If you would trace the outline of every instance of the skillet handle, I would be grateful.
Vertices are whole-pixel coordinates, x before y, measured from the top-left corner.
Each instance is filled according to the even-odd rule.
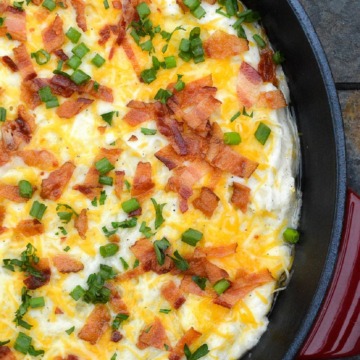
[[[331,359],[343,357],[355,356],[360,354],[360,197],[352,191],[348,189],[346,212],[341,246],[332,284],[329,289],[322,308],[319,313],[316,321],[305,344],[300,352],[298,360],[323,359]]]

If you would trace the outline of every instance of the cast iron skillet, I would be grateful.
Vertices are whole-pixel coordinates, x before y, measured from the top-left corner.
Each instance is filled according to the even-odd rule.
[[[301,241],[296,247],[293,277],[287,289],[278,297],[276,305],[270,316],[270,325],[258,345],[243,359],[262,360],[294,359],[309,332],[323,300],[332,277],[340,241],[346,192],[346,177],[344,133],[340,109],[330,69],[320,43],[310,22],[298,0],[243,0],[250,9],[259,11],[262,16],[262,23],[275,49],[280,50],[287,57],[283,67],[288,80],[294,112],[297,120],[301,143],[302,159],[301,187],[303,192],[303,201],[300,227]]]

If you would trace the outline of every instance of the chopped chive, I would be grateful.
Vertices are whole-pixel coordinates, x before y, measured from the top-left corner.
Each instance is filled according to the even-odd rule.
[[[183,0],[184,5],[188,7],[191,10],[195,10],[196,8],[200,6],[200,0]]]
[[[162,213],[164,206],[165,208],[166,203],[160,204],[157,203],[155,199],[151,198],[155,211],[156,215],[156,216],[154,225],[156,230],[157,229],[165,222],[165,220]]]
[[[244,116],[253,118],[254,112],[253,112],[250,114],[247,113],[245,106],[243,108],[242,115]]]
[[[71,249],[70,246],[66,246],[63,250],[65,252],[67,252]]]
[[[0,122],[4,122],[6,121],[6,117],[7,111],[4,107],[0,107]]]
[[[145,2],[142,2],[136,7],[138,14],[142,20],[143,20],[150,15],[151,12],[149,7],[148,6]]]
[[[190,40],[186,39],[182,39],[180,43],[179,49],[181,50],[179,51],[185,52],[185,53],[190,51]]]
[[[155,135],[157,132],[157,130],[155,129],[141,128],[141,133],[143,133],[145,135]]]
[[[132,228],[136,226],[137,224],[137,218],[135,217],[128,219],[121,222],[113,222],[111,223],[113,227],[114,228],[116,229],[121,228],[125,229],[126,228]]]
[[[72,43],[76,44],[79,40],[81,36],[81,33],[79,31],[72,27],[70,27],[68,31],[67,31],[65,35],[67,36]]]
[[[140,264],[139,260],[137,259],[136,259],[133,265],[133,269],[137,268]]]
[[[160,313],[169,314],[171,311],[171,309],[160,309],[159,311]]]
[[[104,0],[103,2],[104,6],[105,9],[109,9],[109,5],[108,0]]]
[[[230,122],[233,122],[234,121],[241,116],[241,112],[240,111],[238,112],[232,116],[232,119],[231,117]]]
[[[63,235],[67,235],[68,234],[65,228],[61,226],[57,228],[61,231],[61,232]],[[70,250],[70,248],[68,245],[64,250],[65,252],[66,250],[66,252]]]
[[[91,78],[90,76],[81,70],[80,69],[76,69],[70,77],[71,80],[77,85],[81,85],[90,80]]]
[[[37,201],[35,201],[32,205],[30,212],[30,215],[39,220],[41,220],[47,208],[45,205]]]
[[[175,68],[176,66],[176,60],[175,56],[168,56],[170,57],[166,57],[164,58],[166,69],[168,69]]]
[[[124,183],[127,190],[128,191],[130,191],[131,187],[131,185],[128,180],[125,180]]]
[[[71,291],[70,296],[76,301],[77,301],[85,294],[85,290],[79,285],[77,286]]]
[[[276,51],[273,56],[273,62],[278,65],[279,65],[285,61],[285,57],[284,56],[280,51]]]
[[[184,353],[186,357],[187,360],[197,360],[205,356],[210,352],[208,348],[208,345],[206,344],[201,345],[197,350],[192,353],[191,352],[187,344],[185,344],[184,347]]]
[[[73,213],[71,212],[57,212],[57,214],[61,221],[65,224],[69,223],[72,217]]]
[[[66,64],[71,68],[74,70],[75,70],[81,65],[82,61],[78,56],[74,55],[68,60],[67,60]]]
[[[53,0],[45,0],[42,4],[42,6],[46,8],[50,11],[53,11],[56,7],[56,2]]]
[[[165,237],[160,240],[156,240],[153,244],[157,260],[158,264],[160,265],[164,265],[165,261],[165,251],[170,247],[170,243]]]
[[[100,246],[100,252],[101,256],[105,258],[113,256],[119,251],[119,247],[117,244],[113,243],[109,243],[109,244],[102,246]]]
[[[104,121],[108,123],[111,127],[113,119],[113,118],[116,113],[117,115],[117,112],[115,111],[110,111],[112,112],[105,113],[100,115]]]
[[[45,302],[44,297],[39,297],[35,298],[31,298],[30,301],[30,307],[33,308],[38,308],[43,307],[45,306]]]
[[[140,229],[139,227],[139,232],[143,234],[146,238],[149,238],[156,234],[152,232],[151,228],[147,226],[145,221],[144,220],[141,224]]]
[[[100,176],[99,179],[99,184],[111,186],[113,185],[113,178],[106,176]]]
[[[196,276],[192,276],[192,281],[196,283],[199,287],[200,289],[205,290],[206,286],[206,283],[207,279],[203,277]]]
[[[261,17],[259,13],[255,11],[249,9],[247,10],[246,10],[241,13],[237,14],[238,18],[242,20],[242,21],[246,23],[251,23],[260,20]]]
[[[10,344],[10,340],[6,340],[4,341],[0,341],[0,347],[8,344],[9,342]]]
[[[152,83],[156,78],[156,70],[152,68],[153,69],[148,69],[141,72],[141,77],[144,82],[148,84]]]
[[[263,145],[265,144],[269,137],[271,132],[271,129],[265,124],[261,122],[260,123],[255,133],[255,136],[258,141]]]
[[[190,228],[189,229],[185,231],[182,235],[181,240],[186,243],[190,245],[195,247],[200,240],[202,239],[203,235],[200,231]]]
[[[99,199],[99,205],[104,205],[107,198],[107,195],[105,191],[101,191]]]
[[[112,329],[116,330],[120,328],[121,323],[129,318],[129,315],[121,313],[117,314],[112,324]]]
[[[188,270],[190,266],[189,267],[189,263],[181,256],[177,250],[173,253],[174,257],[170,257],[173,261],[175,265],[179,270],[184,271]]]
[[[266,43],[265,42],[260,35],[256,34],[253,37],[254,40],[261,49],[262,47],[262,49],[266,47]]]
[[[111,360],[116,360],[117,358],[117,353],[114,353],[110,359]]]
[[[213,287],[217,294],[220,295],[226,291],[230,286],[231,285],[229,281],[225,279],[222,279],[215,283]]]
[[[121,204],[122,208],[126,213],[130,213],[139,209],[140,208],[140,204],[136,198],[133,198],[126,201]]]
[[[101,56],[98,54],[97,53],[91,61],[95,66],[99,68],[105,63],[105,59]]]
[[[231,16],[224,12],[222,7],[221,7],[217,9],[216,12],[217,13],[225,17],[230,18]]]
[[[225,133],[224,134],[224,143],[228,145],[237,145],[241,143],[241,137],[239,133],[235,132],[227,132]]]
[[[95,197],[91,202],[91,204],[95,207],[97,207],[98,201],[97,202],[97,197]]]
[[[75,326],[72,327],[64,331],[69,335],[70,335],[74,332],[75,328]]]
[[[18,185],[19,187],[19,193],[21,197],[30,199],[32,197],[33,191],[32,185],[28,181],[24,180],[21,180]]]
[[[299,240],[300,236],[299,232],[297,230],[290,228],[288,228],[284,231],[283,236],[284,240],[287,242],[292,244],[296,244]]]
[[[35,58],[36,63],[39,65],[43,65],[49,62],[51,56],[48,52],[43,49],[41,49],[36,52],[32,53],[31,54],[31,58]]]
[[[95,168],[99,171],[100,175],[104,175],[116,168],[110,163],[110,161],[106,158],[105,157],[95,163]]]
[[[120,260],[122,264],[125,271],[129,269],[129,264],[121,257],[120,256]]]
[[[46,102],[45,103],[54,99],[55,98],[51,91],[51,88],[48,86],[47,86],[40,88],[38,91],[38,93],[42,102]]]
[[[141,44],[140,43],[140,48],[144,51],[146,51],[151,52],[154,48],[153,44],[151,40],[147,40],[147,41]]]
[[[167,90],[160,88],[155,96],[155,100],[159,100],[161,103],[166,104],[167,100],[172,96],[173,96],[173,93],[171,91]]]
[[[21,332],[19,332],[14,345],[14,349],[18,351],[23,354],[27,354],[31,345],[32,339],[32,338]]]
[[[59,106],[59,102],[57,98],[53,98],[53,99],[46,102],[45,104],[47,109],[48,109],[52,108],[57,107]]]
[[[178,73],[177,78],[178,76],[177,81],[174,87],[177,91],[180,91],[184,89],[185,88],[185,84],[183,80],[182,79],[183,75],[179,75]]]
[[[18,2],[19,1],[14,1],[13,6],[17,9],[21,11],[23,11],[23,9],[24,1]]]
[[[79,58],[82,59],[90,50],[83,42],[73,48],[71,52]]]
[[[202,6],[198,6],[197,8],[191,11],[191,13],[195,18],[200,19],[206,15],[206,11],[205,10]]]

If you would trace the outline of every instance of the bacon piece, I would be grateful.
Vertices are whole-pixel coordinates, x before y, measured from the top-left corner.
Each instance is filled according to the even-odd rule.
[[[241,106],[244,106],[248,108],[252,107],[256,102],[258,98],[260,92],[260,88],[262,84],[262,79],[258,72],[250,65],[244,61],[241,65],[237,81],[237,93],[239,101]]]
[[[44,199],[49,199],[54,201],[58,200],[61,196],[66,186],[70,180],[75,169],[75,165],[71,162],[66,162],[58,169],[54,171],[49,175],[47,179],[42,180],[42,187],[40,196]]]
[[[82,239],[85,239],[88,228],[88,224],[87,209],[82,209],[79,215],[75,220],[74,223],[74,227],[77,229],[78,233]]]
[[[22,81],[21,86],[21,98],[26,104],[29,108],[33,110],[42,103],[38,91],[41,88],[48,85],[48,81],[45,79],[43,79],[36,78],[31,80],[26,81]]]
[[[79,98],[75,100],[68,100],[63,103],[57,108],[56,112],[59,117],[69,119],[80,113],[82,111],[89,107],[93,102],[95,100],[84,98]]]
[[[76,273],[84,269],[84,265],[78,260],[71,257],[70,255],[66,254],[59,254],[55,256],[54,255],[53,261],[54,265],[60,273]]]
[[[50,152],[46,150],[24,150],[17,152],[17,155],[22,158],[25,164],[32,167],[36,167],[42,170],[48,171],[58,167],[59,164],[55,156]]]
[[[172,170],[179,166],[184,162],[184,158],[176,153],[171,145],[166,146],[155,153],[155,157],[160,161],[170,170]]]
[[[123,119],[126,122],[131,126],[136,126],[141,123],[152,120],[156,119],[156,112],[158,107],[158,103],[152,103],[148,104],[140,101],[132,100],[126,105],[130,110]]]
[[[110,288],[111,294],[109,304],[110,304],[111,310],[117,314],[124,314],[128,315],[129,313],[128,309],[126,305],[122,299],[118,291],[115,286],[111,283],[107,283],[106,286],[109,290]]]
[[[8,56],[3,56],[1,59],[5,66],[6,65],[12,72],[16,72],[19,71],[18,67],[12,59]]]
[[[218,205],[219,200],[220,200],[218,196],[210,189],[206,187],[202,187],[201,191],[200,196],[193,201],[193,203],[194,207],[202,212],[208,217],[210,218],[213,214]]]
[[[223,59],[237,55],[248,50],[249,50],[248,41],[245,39],[237,37],[238,36],[228,34],[220,30],[216,30],[204,43],[204,48],[206,53],[208,57],[215,59]]]
[[[72,96],[74,92],[78,91],[78,87],[68,78],[64,76],[60,75],[54,75],[50,80],[50,81],[49,85],[54,95],[60,95],[66,98]]]
[[[180,286],[180,290],[186,293],[189,293],[194,294],[200,296],[206,296],[208,295],[206,291],[202,290],[192,279],[192,276],[190,275],[185,275],[182,280]]]
[[[212,301],[215,303],[222,306],[227,308],[231,308],[240,300],[253,290],[258,287],[274,280],[270,272],[266,269],[257,273],[249,273],[243,272],[239,273],[236,279],[232,284],[231,287],[222,294]]]
[[[77,87],[77,91],[81,94],[86,94],[95,98],[103,101],[112,103],[114,100],[113,93],[112,89],[107,87],[103,85],[99,85],[98,87],[95,87],[95,81],[91,80],[89,81],[83,85]]]
[[[56,14],[55,20],[46,28],[42,31],[42,37],[44,45],[45,50],[50,53],[61,48],[65,41],[65,36],[63,30],[63,22],[60,16]]]
[[[137,76],[140,77],[141,69],[135,54],[131,45],[131,44],[125,36],[124,38],[121,45],[133,68]]]
[[[286,101],[283,94],[281,90],[274,90],[266,92],[261,92],[258,99],[257,106],[262,107],[264,107],[272,109],[278,109],[286,107],[287,105]]]
[[[104,305],[96,305],[94,309],[91,313],[87,319],[85,324],[78,334],[78,337],[83,340],[88,342],[93,345],[98,341],[108,328],[111,317],[108,308]]]
[[[186,332],[171,351],[170,355],[169,356],[169,360],[181,360],[184,354],[184,348],[186,344],[189,348],[197,339],[199,339],[202,335],[203,334],[197,331],[192,327],[190,329],[186,331]]]
[[[184,0],[176,0],[176,4],[177,3],[184,13],[189,12],[189,7],[188,7],[184,4]]]
[[[27,288],[31,290],[34,290],[41,287],[45,285],[50,281],[51,271],[49,260],[45,258],[38,260],[40,261],[36,264],[32,264],[33,267],[41,272],[41,277],[37,277],[33,275],[31,275],[28,277],[23,281]]]
[[[126,26],[126,27],[130,25],[132,21],[138,21],[139,19],[138,12],[137,14],[136,8],[139,3],[143,1],[140,0],[122,0],[122,5],[123,15]]]
[[[79,360],[78,356],[73,355],[69,354],[71,355],[67,355],[66,358],[64,358],[60,356],[55,357],[54,360]],[[65,0],[61,0],[63,1]]]
[[[57,315],[61,315],[65,313],[58,307],[56,307],[54,313]]]
[[[15,60],[15,62],[18,68],[22,78],[25,81],[34,79],[37,75],[32,64],[30,56],[27,51],[25,44],[20,44],[19,46],[13,49],[14,56]]]
[[[27,40],[26,27],[26,12],[15,8],[8,5],[6,12],[4,14],[4,18],[5,16],[3,27],[6,28],[6,32],[10,34],[12,39],[24,42]]]
[[[0,206],[0,234],[1,234],[7,230],[7,228],[3,227],[3,223],[5,218],[6,212],[6,210],[4,206]]]
[[[158,317],[155,317],[153,324],[141,331],[136,346],[140,349],[144,349],[148,347],[154,347],[163,350],[165,344],[169,346],[170,343],[168,338],[164,327]]]
[[[104,45],[105,45],[110,38],[111,36],[111,29],[110,25],[105,25],[101,30],[100,28],[99,35],[100,37],[98,41],[99,45],[103,46]]]
[[[152,181],[152,170],[151,163],[147,162],[145,163],[139,162],[137,166],[131,190],[131,195],[134,197],[138,197],[141,199],[148,195],[154,187],[156,185]]]
[[[263,81],[273,83],[276,87],[278,83],[278,81],[276,75],[276,65],[273,60],[273,56],[274,54],[272,50],[270,49],[265,49],[261,51],[260,56],[260,61],[258,67],[258,71]]]
[[[42,234],[45,232],[44,226],[41,222],[36,219],[30,219],[28,220],[23,220],[18,223],[15,229],[16,231],[20,233],[26,237],[30,237]]]
[[[16,358],[12,351],[11,350],[8,346],[0,346],[0,360],[16,360]]]
[[[9,185],[0,183],[0,199],[2,198],[18,203],[23,203],[28,201],[30,199],[21,197],[19,193],[19,187],[17,186]]]
[[[244,213],[246,213],[248,205],[250,201],[250,188],[241,184],[234,182],[233,185],[233,193],[230,201]]]
[[[10,161],[11,157],[9,153],[5,147],[3,143],[3,140],[0,140],[0,167],[4,165]]]
[[[71,4],[73,7],[76,13],[76,21],[78,26],[85,32],[87,31],[87,25],[86,20],[85,7],[86,5],[84,1],[82,0],[70,0]]]
[[[59,59],[63,61],[67,61],[69,58],[62,49],[57,49],[59,50],[54,50],[53,52]]]
[[[125,172],[123,171],[115,171],[115,180],[114,187],[115,193],[119,200],[120,199],[121,199],[124,182]]]
[[[235,254],[238,244],[235,243],[231,244],[222,246],[206,247],[202,248],[198,248],[198,252],[199,251],[207,256],[211,257],[220,258],[227,257],[227,256]]]
[[[161,287],[161,293],[163,297],[167,300],[174,309],[179,309],[183,304],[186,300],[178,286],[172,281],[170,281],[166,283]]]

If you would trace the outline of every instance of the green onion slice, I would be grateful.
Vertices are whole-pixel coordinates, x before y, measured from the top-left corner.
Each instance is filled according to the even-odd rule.
[[[35,218],[39,220],[41,220],[47,208],[45,205],[37,201],[35,201],[32,205],[30,212],[30,215]]]
[[[112,170],[116,168],[110,163],[110,161],[106,158],[102,158],[102,159],[96,162],[95,164],[95,168],[99,171],[100,175],[104,175],[111,171]]]
[[[241,143],[241,137],[239,133],[235,132],[227,132],[225,133],[224,134],[224,143],[228,145],[237,145]]]
[[[190,245],[195,247],[200,240],[202,239],[203,235],[200,231],[190,228],[189,229],[185,231],[182,235],[182,236],[181,240],[186,243]]]
[[[123,211],[127,213],[130,213],[139,209],[140,208],[140,204],[136,198],[133,198],[126,201],[121,204]]]
[[[109,243],[109,244],[102,246],[100,246],[100,252],[101,256],[105,258],[113,256],[119,251],[119,247],[117,244],[113,243]]]
[[[213,287],[217,294],[220,295],[226,291],[230,286],[231,284],[228,280],[224,279],[222,279],[215,283]]]
[[[67,36],[72,43],[76,44],[79,40],[81,36],[81,33],[79,31],[72,27],[70,27],[68,31],[67,31],[65,35]]]
[[[43,65],[49,62],[51,56],[48,52],[43,49],[39,50],[37,52],[31,53],[31,58],[35,58],[36,63],[39,65]]]
[[[260,123],[255,133],[255,138],[263,145],[265,144],[269,137],[271,132],[271,129],[265,124],[261,122]]]
[[[284,231],[283,236],[284,240],[289,243],[294,244],[295,244],[299,241],[300,235],[300,234],[296,229],[288,228]]]
[[[21,197],[30,199],[32,197],[33,191],[32,185],[28,181],[24,180],[21,180],[18,185],[19,187],[19,193]]]

